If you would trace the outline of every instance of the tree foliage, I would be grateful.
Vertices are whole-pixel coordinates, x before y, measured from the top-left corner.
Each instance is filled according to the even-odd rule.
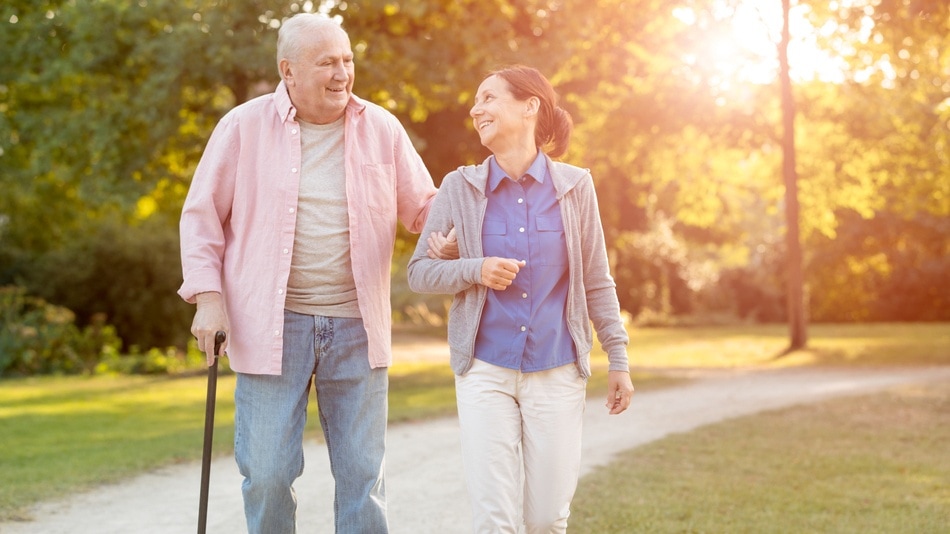
[[[272,89],[278,80],[274,52],[279,21],[295,12],[320,10],[343,19],[357,54],[356,92],[386,107],[403,119],[437,183],[447,171],[486,156],[470,124],[471,95],[487,71],[513,61],[537,66],[554,82],[577,126],[567,161],[592,169],[623,307],[635,315],[645,310],[666,314],[725,312],[768,320],[781,319],[784,278],[779,94],[775,77],[752,79],[747,68],[775,57],[774,47],[751,51],[738,47],[737,19],[764,4],[738,0],[413,0],[289,1],[237,0],[10,0],[0,11],[0,283],[18,283],[58,304],[68,301],[82,319],[99,309],[92,302],[67,295],[70,277],[46,270],[50,284],[36,277],[41,265],[79,265],[79,237],[94,231],[100,241],[112,239],[115,220],[135,230],[148,222],[158,236],[172,234],[189,179],[214,124],[231,106]],[[832,3],[798,0],[792,10],[812,28],[797,41],[810,42],[838,65],[838,78],[795,79],[796,123],[805,268],[813,319],[950,319],[950,305],[939,297],[940,276],[947,272],[950,187],[950,16],[946,3],[930,0],[854,0]],[[118,263],[99,263],[92,278],[116,279]],[[117,321],[125,305],[102,289],[97,297],[116,300],[107,311]],[[161,258],[176,257],[175,243],[158,239]],[[177,269],[156,287],[171,288],[180,276]]]
[[[829,21],[822,44],[845,62],[844,79],[838,84],[806,84],[801,91],[809,105],[802,108],[816,133],[808,148],[803,174],[809,177],[810,193],[806,203],[811,234],[813,314],[821,320],[880,320],[886,318],[945,320],[949,317],[945,287],[950,230],[945,221],[950,214],[950,42],[950,6],[943,2],[894,0],[877,3],[861,2],[829,11],[826,4],[815,3],[812,22]]]

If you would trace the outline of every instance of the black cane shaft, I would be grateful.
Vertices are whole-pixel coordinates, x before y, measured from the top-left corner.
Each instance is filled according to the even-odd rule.
[[[201,478],[198,529],[198,534],[204,534],[206,530],[209,486],[210,478],[210,467],[212,452],[217,375],[219,350],[226,337],[225,332],[219,331],[215,335],[214,356],[213,362],[208,371],[208,379],[203,448]]]

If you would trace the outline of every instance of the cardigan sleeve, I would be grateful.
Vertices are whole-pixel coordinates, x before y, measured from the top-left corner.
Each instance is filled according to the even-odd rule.
[[[603,228],[592,178],[588,176],[578,187],[582,207],[580,220],[583,261],[583,274],[588,312],[595,331],[609,360],[609,370],[629,371],[627,352],[629,337],[622,319],[615,281],[610,273]]]
[[[460,174],[454,172],[446,176],[433,203],[424,227],[408,265],[408,281],[411,290],[421,293],[455,294],[463,291],[480,282],[481,276],[481,266],[484,258],[465,257],[464,251],[470,249],[460,242],[460,253],[462,257],[456,260],[430,259],[427,254],[427,236],[434,232],[448,233],[456,224],[460,217],[458,211],[462,196],[457,194],[463,180]]]

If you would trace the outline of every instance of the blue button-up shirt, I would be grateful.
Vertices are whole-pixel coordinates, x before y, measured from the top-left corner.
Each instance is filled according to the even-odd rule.
[[[512,179],[506,175],[494,158],[490,158],[490,170],[486,194],[488,201],[482,231],[483,250],[485,255],[526,261],[510,287],[503,291],[489,290],[475,342],[475,357],[488,363],[525,372],[541,371],[572,363],[576,360],[576,350],[568,329],[565,310],[568,287],[568,266],[565,233],[556,194],[543,154],[539,151],[538,156],[523,177]]]

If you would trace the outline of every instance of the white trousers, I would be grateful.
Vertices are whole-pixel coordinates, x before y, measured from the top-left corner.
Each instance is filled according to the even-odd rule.
[[[492,365],[476,359],[469,372],[455,379],[465,477],[473,509],[474,529],[476,533],[515,533],[522,532],[543,534],[566,532],[568,517],[579,474],[582,426],[586,395],[586,383],[573,364],[541,372],[525,373]]]

